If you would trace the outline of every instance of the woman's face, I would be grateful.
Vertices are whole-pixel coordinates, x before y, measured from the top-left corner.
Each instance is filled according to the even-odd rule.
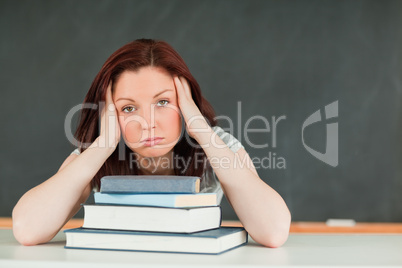
[[[162,156],[170,152],[179,140],[181,132],[181,118],[177,100],[176,91],[172,76],[165,69],[158,67],[144,67],[136,71],[124,71],[115,82],[113,98],[119,118],[119,122],[124,140],[127,146],[133,151],[144,157],[155,157]]]

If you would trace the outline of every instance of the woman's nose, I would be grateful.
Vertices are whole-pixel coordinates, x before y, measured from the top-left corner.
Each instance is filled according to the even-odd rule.
[[[142,109],[142,113],[141,116],[143,117],[144,121],[142,124],[142,129],[146,130],[149,129],[155,128],[156,126],[155,107],[151,106],[150,107],[146,109]]]

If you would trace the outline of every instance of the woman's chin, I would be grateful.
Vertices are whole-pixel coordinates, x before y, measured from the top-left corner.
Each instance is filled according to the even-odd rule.
[[[148,158],[152,157],[152,158],[156,157],[160,157],[164,156],[170,152],[173,148],[170,148],[154,146],[152,147],[144,147],[133,149],[131,150],[135,153],[144,158]]]

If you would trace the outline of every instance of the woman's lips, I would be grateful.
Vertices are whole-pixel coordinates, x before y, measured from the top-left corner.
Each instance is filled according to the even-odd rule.
[[[159,143],[164,139],[160,137],[156,137],[154,138],[149,138],[142,141],[143,143],[144,141],[144,145],[147,146],[153,146]]]

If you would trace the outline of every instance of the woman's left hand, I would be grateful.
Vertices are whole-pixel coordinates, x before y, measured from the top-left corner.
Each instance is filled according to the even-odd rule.
[[[192,97],[191,90],[189,85],[187,81],[184,77],[179,77],[175,76],[173,77],[176,89],[178,104],[185,121],[186,125],[186,130],[190,136],[198,141],[198,137],[204,132],[208,131],[209,126],[204,117],[195,103]]]

